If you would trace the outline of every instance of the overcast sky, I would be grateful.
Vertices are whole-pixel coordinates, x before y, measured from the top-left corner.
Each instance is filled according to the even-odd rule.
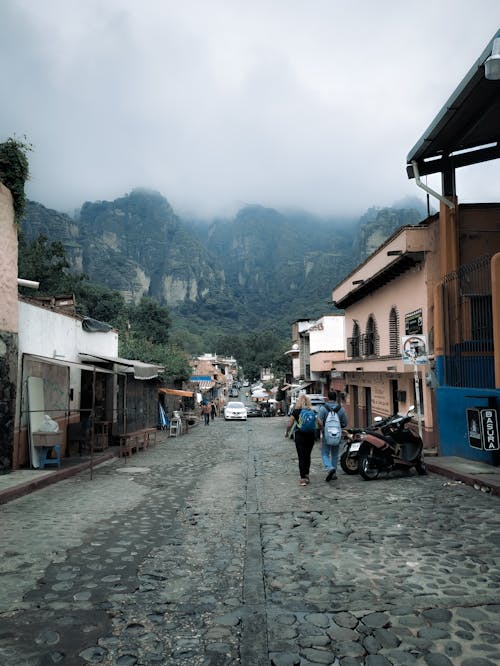
[[[406,156],[500,26],[500,0],[426,0],[410,3],[396,0],[87,0],[0,0],[0,142],[10,136],[25,137],[33,146],[28,197],[56,210],[71,211],[86,201],[111,200],[141,186],[160,190],[178,213],[205,216],[228,214],[249,202],[278,208],[298,207],[322,214],[361,214],[371,205],[386,206],[407,195],[425,197],[405,173]],[[498,201],[500,197],[500,160],[457,171],[459,201]],[[439,181],[428,184],[440,190]]]

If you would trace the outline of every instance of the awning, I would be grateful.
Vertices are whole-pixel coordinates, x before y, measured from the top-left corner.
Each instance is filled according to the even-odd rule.
[[[160,388],[158,392],[169,395],[173,395],[183,397],[194,397],[194,393],[193,391],[189,391],[177,389],[167,388]]]
[[[203,391],[204,390],[208,390],[214,387],[215,383],[210,376],[193,376],[188,380],[193,383],[197,383],[199,390]]]
[[[79,356],[84,361],[96,362],[103,361],[117,365],[122,366],[121,370],[125,372],[133,372],[135,379],[142,380],[147,380],[156,378],[163,369],[163,367],[157,365],[149,364],[136,360],[127,359],[118,357],[112,357],[80,353]]]
[[[29,360],[67,367],[74,368],[90,372],[94,371],[102,373],[113,374],[112,371],[90,364],[85,364],[57,358],[46,357],[30,354],[24,354],[23,358]]]
[[[215,385],[213,381],[202,381],[198,382],[198,388],[203,391],[208,390],[214,387]]]

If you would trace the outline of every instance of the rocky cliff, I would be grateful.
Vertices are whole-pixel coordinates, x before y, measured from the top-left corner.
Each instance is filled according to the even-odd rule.
[[[195,223],[181,220],[161,193],[144,190],[136,190],[111,202],[85,202],[76,218],[45,208],[36,202],[29,202],[22,227],[29,240],[41,234],[63,243],[69,260],[75,271],[84,272],[95,282],[121,292],[128,301],[138,302],[143,294],[150,296],[182,316],[195,317],[199,322],[214,319],[233,323],[239,328],[261,325],[267,321],[281,322],[284,327],[296,318],[320,316],[331,311],[331,289],[400,225],[416,223],[423,218],[422,209],[412,208],[370,209],[359,221],[322,219],[306,213],[285,213],[260,206],[246,206],[232,219]]]

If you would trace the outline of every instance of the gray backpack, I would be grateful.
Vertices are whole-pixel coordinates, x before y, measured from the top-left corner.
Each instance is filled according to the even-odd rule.
[[[323,434],[324,441],[327,445],[336,446],[340,444],[342,436],[342,430],[338,413],[341,408],[340,404],[332,408],[325,405],[328,410],[328,414],[325,422]]]

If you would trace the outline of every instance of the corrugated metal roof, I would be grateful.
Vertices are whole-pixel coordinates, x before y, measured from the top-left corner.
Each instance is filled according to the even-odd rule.
[[[137,360],[127,359],[119,357],[112,357],[93,354],[80,353],[79,355],[82,360],[99,361],[104,361],[118,365],[133,372],[135,379],[144,380],[152,379],[156,378],[163,369],[163,367],[158,365],[148,364]]]
[[[467,165],[474,164],[500,157],[500,81],[490,81],[485,78],[484,63],[491,54],[493,42],[498,30],[494,36],[422,136],[409,153],[407,157],[407,171],[409,179],[414,177],[412,161],[417,161],[420,176],[446,171]],[[457,151],[470,151],[457,154]]]

